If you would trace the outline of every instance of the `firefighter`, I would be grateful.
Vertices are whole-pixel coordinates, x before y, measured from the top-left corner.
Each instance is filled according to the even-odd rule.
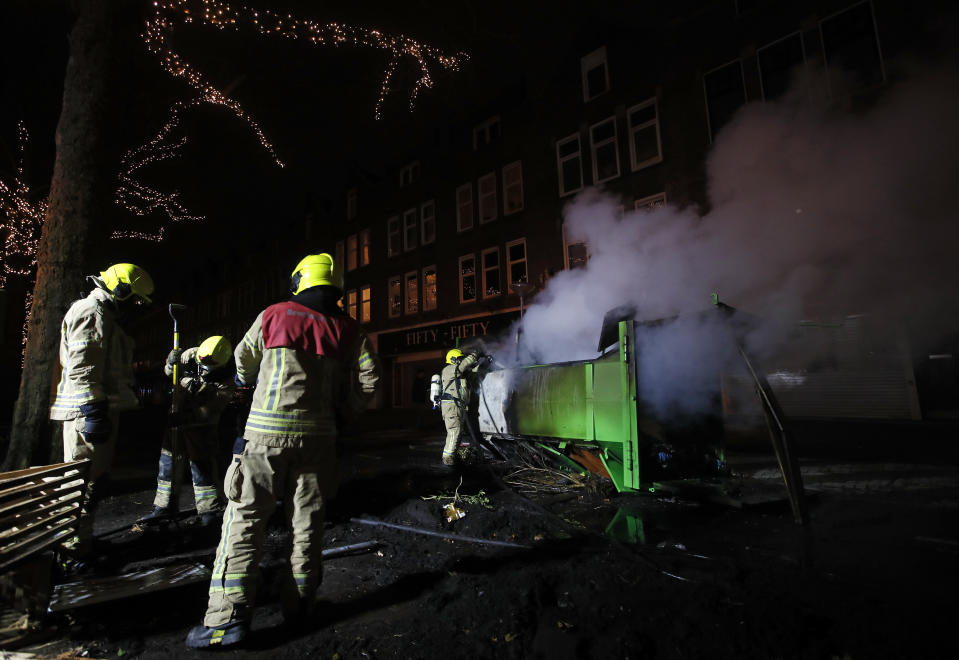
[[[64,461],[91,459],[86,493],[76,535],[63,544],[78,560],[89,556],[93,548],[93,524],[96,505],[96,483],[110,468],[115,451],[119,413],[136,407],[138,403],[134,390],[133,355],[134,343],[124,329],[140,307],[151,302],[154,284],[149,274],[137,265],[118,262],[96,276],[88,276],[94,285],[90,293],[70,306],[62,322],[59,355],[62,372],[49,418],[63,422]]]
[[[284,576],[282,603],[284,619],[293,625],[307,622],[321,579],[321,541],[327,500],[335,490],[337,469],[335,448],[337,414],[350,419],[363,410],[374,394],[379,378],[377,359],[360,325],[337,305],[343,294],[342,272],[329,253],[308,255],[294,269],[291,279],[292,297],[261,312],[234,352],[238,383],[256,383],[244,435],[246,446],[231,466],[224,483],[228,502],[213,568],[207,611],[202,625],[192,628],[185,643],[189,648],[225,647],[242,641],[248,633],[255,596],[257,566],[261,558],[267,523],[278,501],[282,499],[292,539],[289,573]]]
[[[229,364],[232,357],[232,347],[229,340],[222,336],[210,336],[199,345],[186,350],[174,349],[169,354],[164,370],[165,376],[172,376],[174,364],[179,362],[184,371],[179,384],[185,394],[181,410],[171,415],[169,426],[176,429],[189,461],[196,509],[201,524],[207,526],[214,523],[222,509],[217,486],[219,474],[216,464],[216,444],[220,415],[233,396],[233,374]],[[171,436],[167,433],[162,444],[157,480],[157,490],[152,511],[139,520],[147,524],[169,519],[178,512],[178,496],[172,492],[174,464]]]
[[[455,457],[460,435],[465,425],[469,423],[467,417],[472,388],[470,375],[483,363],[483,359],[476,353],[472,352],[465,354],[462,350],[455,348],[446,353],[446,364],[441,373],[441,412],[447,431],[447,437],[442,456],[443,465],[452,466],[455,462]]]

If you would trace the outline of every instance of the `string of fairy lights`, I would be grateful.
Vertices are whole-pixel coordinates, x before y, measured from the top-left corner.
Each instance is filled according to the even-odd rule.
[[[200,24],[223,30],[253,29],[258,35],[304,41],[316,46],[339,47],[348,46],[380,50],[388,55],[373,115],[379,121],[386,98],[394,92],[395,75],[401,60],[410,59],[417,63],[419,73],[409,90],[409,105],[412,110],[421,91],[433,87],[433,70],[457,71],[468,58],[464,53],[450,54],[401,34],[392,35],[376,29],[364,28],[333,22],[324,23],[295,17],[292,13],[231,5],[223,0],[159,0],[154,3],[155,10],[142,35],[148,51],[157,57],[162,68],[173,77],[184,81],[197,94],[194,99],[176,102],[170,110],[168,119],[152,140],[124,155],[116,198],[117,203],[136,215],[143,216],[160,210],[173,222],[202,220],[203,216],[191,213],[181,204],[179,192],[164,193],[139,181],[135,175],[145,165],[175,158],[186,141],[185,136],[175,137],[185,110],[205,103],[224,107],[248,125],[277,166],[285,167],[274,146],[255,119],[234,99],[211,82],[201,71],[172,48],[168,37],[185,26]],[[166,226],[162,226],[155,232],[115,231],[113,237],[162,241],[166,234]]]

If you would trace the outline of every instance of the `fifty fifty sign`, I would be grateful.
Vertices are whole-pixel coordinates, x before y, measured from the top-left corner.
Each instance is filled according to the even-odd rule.
[[[497,334],[507,329],[518,317],[518,313],[513,312],[487,317],[480,317],[392,332],[386,332],[378,334],[378,352],[382,355],[389,355],[454,347],[457,343],[475,337],[484,337]]]

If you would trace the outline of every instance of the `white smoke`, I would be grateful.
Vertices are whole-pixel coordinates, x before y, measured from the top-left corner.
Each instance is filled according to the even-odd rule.
[[[595,189],[581,194],[564,209],[568,237],[587,241],[591,258],[586,268],[560,272],[535,298],[522,321],[522,361],[552,362],[595,358],[603,314],[618,305],[634,305],[637,320],[652,320],[709,309],[711,291],[731,305],[768,321],[751,336],[751,351],[774,347],[799,318],[836,318],[855,313],[924,315],[932,310],[955,331],[959,298],[959,232],[955,196],[959,175],[959,76],[942,71],[886,88],[880,101],[862,113],[813,106],[804,95],[793,95],[781,102],[748,104],[717,137],[707,162],[709,211],[671,206],[656,211],[617,213],[621,200]],[[735,345],[716,328],[700,320],[646,337],[640,373],[647,394],[664,407],[686,400],[697,388],[697,376],[728,359]]]

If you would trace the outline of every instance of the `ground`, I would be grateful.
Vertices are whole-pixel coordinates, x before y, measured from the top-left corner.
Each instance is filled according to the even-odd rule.
[[[489,463],[453,473],[440,466],[442,434],[434,418],[426,428],[413,428],[411,419],[356,432],[348,441],[342,464],[344,482],[329,512],[324,544],[329,548],[375,539],[376,549],[327,560],[317,615],[310,630],[293,636],[282,630],[276,590],[287,538],[280,519],[271,526],[253,635],[246,647],[228,654],[239,657],[398,658],[853,658],[959,657],[959,638],[952,629],[959,549],[959,468],[915,462],[840,461],[823,456],[803,460],[812,521],[805,527],[795,524],[772,455],[761,446],[728,452],[733,478],[703,491],[665,487],[630,495],[616,494],[601,480],[588,480],[585,487],[526,493],[508,483],[515,468]],[[207,586],[200,582],[51,615],[46,625],[52,637],[20,651],[43,655],[157,658],[199,656],[182,645],[189,628],[202,620]],[[109,534],[100,573],[120,573],[134,566],[169,564],[171,555],[188,556],[209,566],[219,530],[203,530],[186,519],[179,528]],[[120,461],[112,494],[101,504],[98,532],[124,529],[150,507],[150,466]],[[362,523],[358,519],[390,522],[430,531],[514,544],[524,548],[457,541]],[[463,518],[448,523],[444,509],[458,490]],[[711,502],[723,490],[736,496],[723,503]]]

